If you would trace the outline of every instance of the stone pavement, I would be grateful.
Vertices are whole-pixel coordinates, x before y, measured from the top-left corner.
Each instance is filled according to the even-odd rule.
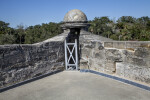
[[[130,85],[111,79],[101,76],[90,73],[81,73],[77,71],[64,71],[44,78],[15,88],[9,90],[4,92],[0,93],[0,100],[150,100],[150,92],[146,90]]]

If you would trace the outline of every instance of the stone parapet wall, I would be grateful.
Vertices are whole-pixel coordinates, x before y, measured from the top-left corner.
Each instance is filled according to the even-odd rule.
[[[87,61],[87,64],[88,68],[92,70],[96,70],[102,72],[111,74],[130,79],[150,84],[150,41],[146,42],[132,41],[131,42],[127,41],[109,41],[109,42],[98,40],[91,38],[84,38],[90,36],[90,35],[86,34],[88,35],[82,35],[81,37],[82,39],[80,40],[81,44],[81,59],[86,61]],[[98,36],[95,37],[98,38]],[[85,65],[86,67],[86,64],[84,64]]]
[[[133,50],[134,52],[134,49],[141,47],[150,48],[150,41],[113,41],[109,42],[104,42],[104,47],[108,48],[112,48],[123,49]]]
[[[80,69],[89,69],[98,71],[115,75],[133,80],[134,80],[150,84],[150,41],[146,42],[132,41],[114,41],[110,39],[95,35],[92,34],[82,30],[79,38],[80,46],[80,52],[79,50],[80,58]],[[60,35],[39,43],[33,44],[28,44],[16,45],[18,44],[10,45],[1,45],[0,48],[0,88],[3,88],[17,83],[26,80],[31,79],[35,77],[56,71],[60,70],[64,70],[64,62],[65,58],[64,51],[64,40],[67,35],[68,34],[64,33]]]
[[[60,70],[64,70],[64,41],[65,35],[60,35],[55,37],[39,43],[33,44],[24,44],[20,45],[16,44],[12,45],[1,45],[0,48],[0,88],[6,87],[17,83],[22,81],[36,77],[44,74],[49,73]]]

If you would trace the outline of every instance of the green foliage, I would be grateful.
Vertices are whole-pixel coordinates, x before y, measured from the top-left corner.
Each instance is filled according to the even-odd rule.
[[[97,17],[96,18],[95,17],[93,21],[90,21],[91,26],[89,27],[89,31],[91,31],[91,32],[99,35],[102,34],[105,36],[107,36],[112,33],[109,31],[110,27],[110,26],[112,22],[108,17],[99,17],[101,18]]]
[[[1,45],[6,44],[11,44],[15,43],[15,39],[13,35],[5,34],[0,34],[0,44],[3,44]]]
[[[92,25],[89,27],[89,31],[95,34],[102,35],[102,36],[116,40],[121,40],[125,41],[129,40],[136,41],[150,41],[150,18],[146,16],[147,17],[135,18],[131,16],[123,16],[121,17],[115,22],[111,20],[107,17],[101,17],[99,18],[97,17],[93,20],[89,22]]]
[[[9,27],[9,23],[6,23],[2,21],[0,21],[0,44],[15,44],[13,43],[18,44],[30,44],[38,42],[40,42],[47,39],[57,35],[61,33],[62,33],[62,31],[60,27],[60,23],[53,23],[51,22],[47,24],[44,24],[44,23],[41,25],[30,26],[25,29],[23,25],[19,25],[18,24],[17,29],[14,29]]]
[[[9,23],[6,23],[2,21],[0,21],[0,44],[11,44],[15,43],[15,38],[13,34],[14,34],[14,29],[7,26],[9,26]]]
[[[51,23],[46,24],[31,26],[29,26],[25,31],[25,35],[26,33],[25,38],[25,43],[31,44],[34,43],[42,41],[57,35],[61,33],[62,33],[62,31],[60,27],[60,24],[59,23],[55,23],[49,22]]]
[[[129,23],[135,23],[136,22],[136,18],[135,18],[131,16],[123,16],[121,17],[116,21],[120,23],[120,22]]]
[[[89,21],[89,22],[91,25],[88,30],[89,31],[95,34],[99,35],[116,40],[121,40],[125,41],[129,40],[136,41],[150,41],[150,18],[147,16],[146,16],[139,18],[135,18],[131,16],[124,16],[120,17],[117,21],[114,21],[110,19],[106,16],[102,17],[95,17],[94,20]],[[0,44],[30,44],[42,41],[62,33],[62,31],[60,27],[60,23],[55,23],[51,22],[47,24],[44,24],[44,23],[41,25],[30,26],[26,28],[25,29],[23,25],[19,25],[18,24],[17,29],[12,29],[14,28],[9,27],[9,23],[6,23],[2,21],[0,21]]]

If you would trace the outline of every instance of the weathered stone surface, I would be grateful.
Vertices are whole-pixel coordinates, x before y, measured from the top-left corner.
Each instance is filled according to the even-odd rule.
[[[83,21],[83,22],[88,20],[87,19],[87,18],[85,14],[81,11],[77,9],[74,9],[70,11],[65,15],[64,20],[64,22],[70,22]]]
[[[133,49],[137,47],[139,47],[140,43],[136,42],[126,42],[126,48],[133,48]]]
[[[59,70],[63,70],[64,68],[64,41],[65,35],[60,35],[55,37],[39,43],[34,44],[18,45],[6,45],[0,46],[0,88],[8,86],[19,82],[28,79],[44,74]]]
[[[88,61],[83,59],[81,59],[80,62],[80,70],[83,69],[89,69]]]
[[[72,9],[74,10],[71,10],[66,14],[64,18],[63,23],[61,26],[64,30],[74,28],[81,28],[79,29],[83,28],[87,28],[89,25],[89,23],[87,23],[87,18],[85,14],[81,11],[77,9]]]
[[[107,60],[110,60],[114,62],[118,62],[122,61],[122,57],[120,51],[116,49],[105,49],[105,55]]]
[[[123,77],[127,77],[127,78],[136,80],[147,83],[149,84],[150,82],[150,68],[142,68],[139,66],[133,64],[127,63],[117,63],[116,66],[116,74]]]
[[[126,48],[126,42],[113,42],[113,48],[124,49]]]
[[[111,74],[115,74],[122,77],[143,82],[150,84],[150,47],[149,49],[150,42],[137,42],[121,41],[123,42],[117,41],[113,41],[110,39],[104,38],[100,36],[94,35],[90,33],[83,30],[81,30],[79,41],[80,42],[80,46],[79,46],[81,51],[79,51],[80,55],[80,69],[88,69],[95,70]],[[63,41],[67,34],[63,34],[39,43],[34,44],[30,45],[8,45],[0,46],[0,87],[2,87],[10,85],[27,79],[41,75],[47,73],[57,70],[61,70],[64,69],[64,45]]]
[[[104,47],[113,48],[113,42],[104,42]]]
[[[93,49],[90,49],[84,48],[80,50],[82,51],[80,57],[85,60],[89,60],[87,59],[92,55],[92,51],[91,50]]]
[[[146,58],[150,58],[150,48],[144,48],[140,47],[140,48],[135,49],[135,51],[134,55],[139,57]]]
[[[115,73],[116,69],[115,62],[111,60],[105,60],[104,72],[106,72],[110,74],[111,74]]]
[[[102,39],[101,37],[94,35],[90,34],[86,34],[83,32],[81,41],[80,42],[82,46],[81,53],[83,53],[86,55],[82,55],[81,58],[86,58],[87,55],[89,57],[85,60],[87,60],[89,65],[89,69],[94,70],[95,70],[111,74],[115,74],[119,76],[127,78],[133,80],[135,80],[143,82],[150,84],[150,47],[149,49],[150,42],[138,42],[132,41],[134,42],[124,41],[112,41],[108,39]]]

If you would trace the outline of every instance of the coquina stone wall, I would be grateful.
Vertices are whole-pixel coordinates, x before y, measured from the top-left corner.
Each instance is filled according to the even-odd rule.
[[[16,44],[12,45],[1,45],[0,48],[0,88],[3,88],[17,83],[22,81],[36,77],[43,74],[50,73],[56,71],[65,69],[64,68],[64,41],[65,35],[61,34],[61,35],[55,37],[39,43],[33,44],[28,44],[20,45]]]
[[[95,35],[94,35],[83,30],[81,30],[81,33],[79,38],[80,46],[80,53],[79,51],[80,57],[80,69],[87,69],[94,70],[110,74],[116,75],[119,77],[128,78],[126,79],[134,80],[150,84],[150,41],[148,42],[122,41],[114,41],[110,39]],[[18,45],[17,44],[11,45],[1,45],[0,48],[0,88],[3,88],[17,83],[22,81],[36,77],[40,75],[45,75],[43,74],[49,73],[60,70],[64,70],[64,57],[64,40],[65,38],[68,34],[68,32],[55,37],[39,43],[34,44],[30,44]]]
[[[82,32],[80,37],[81,49],[81,62],[80,60],[81,69],[89,69],[99,71],[110,74],[117,75],[117,76],[125,78],[142,82],[149,84],[150,84],[150,41],[145,42],[133,41],[115,41],[105,38],[95,35],[90,34],[86,34],[86,32]]]

